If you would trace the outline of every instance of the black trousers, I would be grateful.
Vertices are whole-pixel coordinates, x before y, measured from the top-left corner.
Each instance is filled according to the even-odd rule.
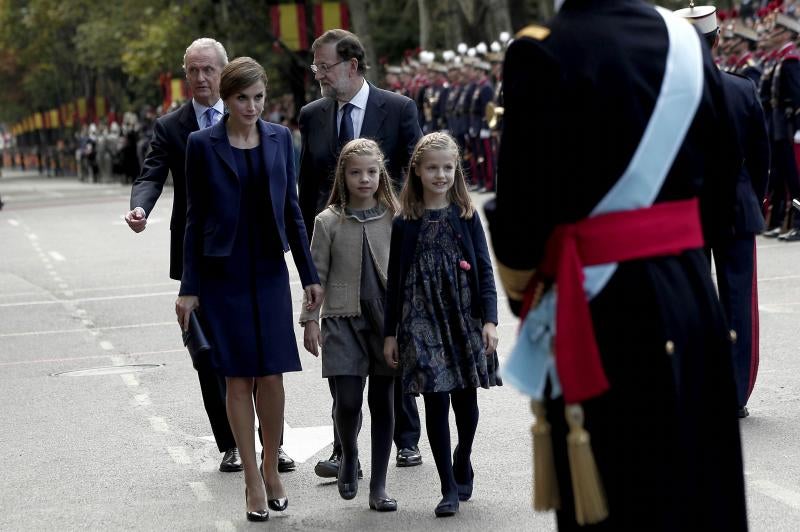
[[[396,377],[395,382],[395,392],[394,411],[395,415],[394,442],[398,449],[417,446],[420,438],[421,428],[418,410],[415,397],[410,395],[403,394],[401,380]],[[335,378],[328,378],[329,387],[332,398],[332,414],[334,433],[333,452],[341,456],[341,441],[336,426],[335,418],[336,406],[336,393]],[[360,415],[359,420],[359,433],[361,428],[362,419]]]
[[[759,362],[759,325],[756,271],[756,248],[754,235],[747,235],[731,240],[713,249],[719,295],[730,328],[736,332],[737,339],[733,344],[733,365],[739,408],[746,405],[755,383]]]
[[[208,416],[212,431],[219,451],[224,452],[237,446],[228,421],[226,407],[226,387],[225,378],[220,376],[209,367],[205,366],[199,368],[197,372],[205,409]]]
[[[772,152],[769,188],[769,196],[772,207],[769,228],[781,227],[788,213],[791,221],[788,228],[800,228],[800,216],[796,216],[791,204],[793,198],[800,199],[800,179],[798,175],[797,164],[794,152],[794,144],[792,139],[773,141],[771,146]]]

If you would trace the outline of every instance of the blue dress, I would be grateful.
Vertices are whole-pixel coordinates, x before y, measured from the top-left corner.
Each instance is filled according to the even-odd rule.
[[[254,377],[302,370],[294,334],[292,315],[292,302],[288,272],[272,209],[265,162],[260,147],[245,150],[232,148],[235,160],[241,189],[238,224],[235,241],[229,257],[204,257],[200,270],[199,297],[204,324],[213,346],[210,364],[219,375],[234,377]]]
[[[461,389],[501,385],[502,381],[497,373],[498,361],[496,351],[487,356],[483,347],[481,320],[471,316],[471,296],[467,274],[458,264],[464,259],[454,231],[448,220],[448,208],[437,210],[426,210],[423,216],[413,262],[407,274],[404,286],[404,299],[398,336],[404,392],[412,394],[432,392],[448,392]]]

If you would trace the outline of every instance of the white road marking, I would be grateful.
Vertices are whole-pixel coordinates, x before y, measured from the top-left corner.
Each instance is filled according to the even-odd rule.
[[[86,331],[85,327],[80,328],[56,330],[38,331],[31,331],[12,333],[8,333],[0,334],[0,338],[10,337],[33,336],[53,334],[81,333]],[[125,329],[133,329],[149,327],[158,327],[171,326],[178,327],[176,320],[175,321],[161,322],[139,324],[135,324],[115,326],[110,326],[94,328],[92,332],[97,331],[101,331]],[[94,323],[89,320],[81,320],[85,325],[90,326]]]
[[[102,291],[109,290],[117,290],[137,288],[171,286],[177,288],[180,282],[176,281],[173,281],[168,283],[165,282],[159,283],[135,284],[131,285],[107,286],[87,288],[77,288],[73,291],[77,293]],[[0,298],[7,298],[25,296],[41,295],[43,291],[26,291],[22,292],[13,292],[0,294]],[[43,253],[41,257],[45,257]]]
[[[198,501],[203,502],[208,502],[214,500],[211,494],[207,488],[204,482],[188,482],[189,485]]]
[[[79,357],[69,357],[29,360],[21,360],[5,362],[0,362],[0,367],[39,364],[45,364],[71,362],[82,360],[94,360],[99,359],[108,360],[109,356],[107,353],[103,355],[98,355]],[[186,357],[186,349],[182,347],[178,349],[128,353],[128,356],[134,357],[138,356],[181,353]]]
[[[329,445],[333,442],[333,429],[332,425],[312,427],[295,428],[291,428],[288,424],[284,424],[284,451],[298,463],[303,463],[322,449]]]
[[[235,532],[237,529],[231,521],[215,521],[215,526],[218,532]]]
[[[74,294],[72,290],[64,290],[63,295],[66,297],[72,297]]]
[[[53,265],[48,262],[49,263],[45,263],[44,267],[48,270],[52,270],[53,269]],[[56,274],[55,272],[51,271],[50,274],[52,275]]]
[[[74,303],[105,301],[142,298],[148,297],[173,296],[177,296],[177,291],[173,290],[174,291],[125,295],[100,297],[82,298],[69,300]],[[0,308],[40,305],[55,304],[60,304],[66,301],[62,299],[56,299],[54,300],[42,300],[0,304]]]
[[[28,233],[27,236],[31,241],[34,241],[38,239],[38,237],[36,234],[32,233]]]
[[[137,405],[144,407],[151,406],[151,401],[147,392],[142,394],[138,394],[133,397]]]
[[[109,351],[114,349],[114,347],[112,343],[104,340],[104,341],[99,342],[100,347],[105,350]]]
[[[81,320],[83,325],[84,325],[87,327],[94,327],[94,325],[93,321],[86,319],[82,319],[84,320]]]
[[[759,492],[769,497],[779,501],[797,510],[800,510],[800,493],[797,492],[784,487],[767,480],[758,479],[751,482],[753,487]]]
[[[157,432],[168,432],[169,428],[164,418],[162,417],[158,417],[154,416],[149,418],[149,421],[153,430]]]
[[[112,356],[108,357],[110,358],[112,365],[118,366],[125,365],[125,361],[123,357],[119,356]]]
[[[68,284],[66,283],[58,283],[58,287],[63,290],[64,289],[68,288]],[[58,282],[58,280],[55,281]]]
[[[49,251],[48,254],[56,261],[64,261],[66,260],[64,256],[57,251]]]
[[[139,382],[137,378],[134,374],[121,374],[120,376],[123,381],[127,386],[132,387],[139,387]]]
[[[17,220],[13,219],[8,219],[8,223],[13,226],[15,227],[19,226],[19,222]]]
[[[190,464],[191,460],[186,452],[185,447],[168,447],[167,450],[173,461],[179,464]]]

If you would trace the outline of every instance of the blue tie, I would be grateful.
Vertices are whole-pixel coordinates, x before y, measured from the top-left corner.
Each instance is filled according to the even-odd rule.
[[[205,111],[203,115],[205,124],[204,124],[203,128],[207,128],[213,125],[214,121],[213,120],[216,111],[212,106]]]
[[[342,116],[341,118],[338,136],[338,145],[340,150],[348,142],[354,139],[354,128],[351,113],[353,105],[347,102],[342,108]]]

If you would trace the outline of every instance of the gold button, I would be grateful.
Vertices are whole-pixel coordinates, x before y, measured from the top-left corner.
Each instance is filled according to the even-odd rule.
[[[737,341],[738,336],[736,331],[732,329],[729,331],[729,335],[731,343],[736,343]]]
[[[668,340],[665,345],[665,350],[666,354],[671,355],[673,355],[675,350],[675,346],[673,341],[669,340]]]

